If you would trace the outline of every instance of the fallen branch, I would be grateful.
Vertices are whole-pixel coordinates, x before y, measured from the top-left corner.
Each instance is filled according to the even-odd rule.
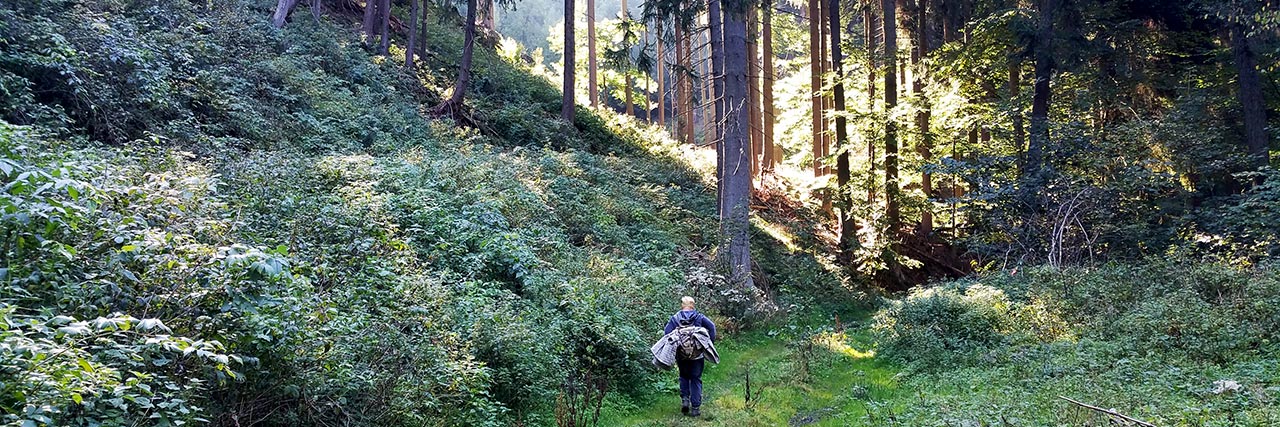
[[[1112,416],[1146,427],[1156,427],[1155,425],[1111,410],[1091,405],[1063,396],[1057,396],[1060,398],[1076,405]]]

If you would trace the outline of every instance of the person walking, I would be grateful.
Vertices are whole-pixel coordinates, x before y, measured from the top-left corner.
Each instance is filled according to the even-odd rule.
[[[675,361],[679,374],[679,384],[681,399],[681,412],[686,415],[696,417],[701,415],[702,391],[702,375],[706,358],[710,356],[714,362],[718,363],[718,356],[712,344],[716,338],[716,326],[708,317],[695,310],[695,299],[685,295],[681,300],[681,309],[670,318],[664,329],[664,335],[669,336],[676,335],[674,342],[678,345]]]

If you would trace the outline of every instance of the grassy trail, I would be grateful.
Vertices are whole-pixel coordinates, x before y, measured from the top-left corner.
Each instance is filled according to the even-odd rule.
[[[704,395],[702,418],[688,418],[679,413],[678,385],[675,372],[670,372],[659,388],[642,402],[630,404],[611,401],[599,425],[652,427],[661,426],[841,426],[866,424],[868,412],[870,401],[885,401],[892,397],[896,389],[894,378],[897,370],[870,351],[871,341],[864,328],[851,330],[848,334],[824,333],[815,334],[808,340],[786,339],[755,331],[727,338],[716,345],[721,355],[721,364],[707,364],[704,375]],[[747,402],[746,391],[748,372],[753,396]]]

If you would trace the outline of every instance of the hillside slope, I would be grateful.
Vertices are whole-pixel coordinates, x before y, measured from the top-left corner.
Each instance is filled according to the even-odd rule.
[[[44,0],[0,4],[0,172],[3,176],[4,286],[0,291],[0,403],[3,425],[173,425],[206,421],[216,425],[547,425],[584,384],[607,387],[611,393],[632,393],[650,384],[647,342],[683,292],[715,300],[719,280],[706,260],[716,244],[713,191],[700,173],[678,159],[679,147],[634,123],[581,112],[573,128],[558,122],[559,91],[501,58],[490,48],[479,49],[469,105],[475,128],[424,116],[452,81],[460,40],[455,11],[433,9],[429,57],[410,72],[395,57],[373,56],[350,29],[349,12],[332,11],[319,22],[301,13],[282,31],[268,25],[271,2],[250,0],[214,2]],[[765,241],[762,271],[780,283],[797,277],[836,290],[839,282],[808,255]]]

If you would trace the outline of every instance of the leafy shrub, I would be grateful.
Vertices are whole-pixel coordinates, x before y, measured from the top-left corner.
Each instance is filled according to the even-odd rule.
[[[982,285],[972,285],[964,288],[950,287],[934,287],[914,290],[904,301],[896,301],[876,315],[874,328],[879,335],[881,346],[886,352],[901,359],[920,361],[928,365],[943,363],[952,358],[964,358],[974,352],[1004,342],[1010,314],[1010,302],[1001,290]]]

